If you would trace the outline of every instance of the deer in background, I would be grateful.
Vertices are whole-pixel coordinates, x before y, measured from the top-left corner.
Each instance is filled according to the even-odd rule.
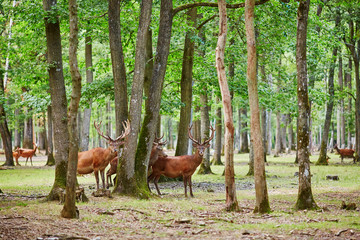
[[[99,125],[94,122],[94,125],[99,135],[106,139],[109,145],[109,147],[105,149],[105,148],[98,147],[90,150],[78,153],[78,161],[77,170],[78,174],[89,174],[94,172],[98,191],[99,187],[99,170],[102,180],[104,190],[105,188],[105,178],[104,173],[105,169],[111,160],[117,156],[117,150],[120,145],[125,144],[123,140],[130,132],[130,124],[128,120],[122,123],[124,130],[120,136],[113,140],[110,136],[106,136],[100,131],[101,121]]]
[[[163,137],[159,138],[155,138],[151,151],[149,162],[149,168],[157,161],[158,157],[165,157],[167,156],[165,152],[163,150],[163,146],[166,145],[167,141],[161,142],[160,141]],[[107,171],[106,176],[107,179],[105,180],[107,181],[106,186],[108,188],[113,185],[111,177],[114,173],[115,175],[117,171],[118,162],[118,158],[117,156],[111,160],[110,163],[110,169]],[[115,178],[114,181],[115,183]],[[110,181],[110,185],[109,183]]]
[[[352,149],[339,149],[337,146],[337,144],[335,144],[334,148],[341,157],[341,163],[343,163],[343,159],[346,158],[353,158],[353,161],[355,165],[355,161],[354,150]]]
[[[13,153],[13,157],[14,157],[16,161],[16,165],[19,166],[20,166],[19,162],[18,161],[19,157],[23,157],[26,158],[25,166],[27,163],[29,158],[30,158],[31,166],[33,166],[32,162],[32,158],[36,151],[37,147],[36,143],[33,143],[34,147],[35,148],[31,149],[17,148]]]
[[[215,130],[210,126],[212,132],[210,138],[202,143],[198,142],[192,137],[191,132],[192,124],[188,130],[188,134],[190,139],[193,143],[193,147],[196,148],[195,154],[191,155],[176,156],[160,157],[158,159],[152,166],[152,172],[148,179],[148,187],[150,181],[153,180],[157,191],[160,196],[161,194],[157,182],[162,174],[167,177],[174,178],[181,176],[183,177],[184,187],[185,193],[185,197],[187,197],[187,185],[189,185],[191,198],[193,196],[191,178],[196,169],[201,163],[206,149],[210,146],[209,142],[213,139]],[[150,193],[151,191],[149,187]]]

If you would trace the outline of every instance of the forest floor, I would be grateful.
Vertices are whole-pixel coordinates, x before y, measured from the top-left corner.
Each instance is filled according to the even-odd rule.
[[[45,157],[34,157],[34,167],[23,166],[0,171],[0,188],[4,193],[0,193],[0,239],[45,239],[49,240],[66,239],[221,239],[360,239],[360,219],[359,208],[352,210],[341,209],[342,201],[360,206],[360,188],[350,189],[342,189],[338,186],[323,186],[332,184],[336,181],[314,183],[314,185],[325,189],[321,191],[314,191],[314,198],[320,208],[316,211],[297,211],[293,209],[296,201],[297,189],[293,177],[283,177],[279,171],[278,175],[271,175],[271,166],[268,178],[269,199],[272,213],[261,215],[252,213],[255,205],[254,183],[251,178],[242,177],[238,173],[236,178],[237,196],[240,209],[238,212],[225,212],[225,186],[223,181],[203,179],[195,174],[193,184],[194,198],[185,198],[183,192],[183,182],[172,182],[160,183],[160,189],[164,195],[160,196],[154,195],[150,200],[140,200],[124,196],[100,197],[91,196],[95,187],[93,175],[83,178],[78,177],[80,184],[84,187],[86,194],[89,198],[89,203],[76,203],[80,214],[80,219],[64,219],[59,216],[63,205],[58,202],[45,202],[45,197],[51,187],[53,180],[46,177],[48,188],[44,189],[36,184],[20,187],[11,185],[5,181],[5,173],[16,182],[19,172],[26,183],[28,175],[34,175],[29,170],[35,171],[39,174],[32,179],[43,181],[41,176],[46,173],[52,173],[54,168],[44,167]],[[359,171],[359,165],[349,165],[348,175],[352,170]],[[237,167],[248,168],[244,163],[237,163]],[[223,172],[223,167],[218,167],[218,173]],[[221,178],[221,174],[214,174],[214,177]],[[352,180],[359,182],[359,177]]]

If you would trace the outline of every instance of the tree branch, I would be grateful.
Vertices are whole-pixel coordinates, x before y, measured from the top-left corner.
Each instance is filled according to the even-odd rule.
[[[213,7],[218,8],[218,3],[210,3],[202,2],[200,3],[192,3],[183,5],[173,9],[173,16],[174,16],[179,12],[190,8],[199,7]],[[245,3],[241,3],[237,4],[226,4],[226,8],[241,8],[245,6]],[[270,0],[260,0],[256,2],[255,5],[260,5],[265,3],[269,1]]]

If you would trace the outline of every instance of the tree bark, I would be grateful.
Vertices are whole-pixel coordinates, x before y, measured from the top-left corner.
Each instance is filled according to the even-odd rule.
[[[0,106],[0,132],[4,147],[6,160],[5,161],[4,166],[14,166],[14,162],[12,152],[12,141],[11,134],[9,130],[6,118],[6,114],[3,101],[1,101]],[[2,81],[3,77],[1,71],[0,73],[1,80],[0,93],[0,97],[4,99],[5,99],[4,82]]]
[[[24,131],[23,144],[23,148],[32,149],[33,147],[33,141],[34,143],[33,134],[33,120],[31,114],[30,116],[26,116],[28,117],[24,120]],[[31,110],[29,109],[26,111],[28,112]]]
[[[128,119],[128,106],[127,87],[126,72],[122,44],[121,36],[120,19],[120,0],[109,0],[108,11],[109,33],[110,51],[111,53],[112,69],[114,81],[115,108],[116,136],[119,136],[123,130],[122,123]]]
[[[149,27],[151,19],[152,4],[152,0],[142,0],[140,9],[139,26],[137,34],[135,60],[134,73],[131,96],[129,117],[131,124],[131,130],[129,135],[128,135],[123,148],[123,153],[119,161],[120,165],[117,175],[117,180],[115,185],[114,192],[131,195],[143,198],[147,198],[146,193],[148,193],[147,185],[142,185],[142,182],[135,178],[135,158],[140,127],[141,119],[142,102],[144,87],[144,82],[146,59],[146,47]],[[137,163],[137,167],[142,174],[146,175],[148,163],[145,160]]]
[[[222,161],[221,160],[222,139],[222,116],[221,107],[219,107],[216,109],[216,113],[215,132],[215,151],[213,157],[212,163],[215,165],[223,165]],[[220,102],[220,100],[217,96],[217,102]]]
[[[257,70],[256,43],[254,21],[254,16],[255,0],[245,0],[245,21],[247,45],[247,77],[248,85],[249,101],[251,116],[251,140],[253,145],[254,159],[255,193],[256,191],[256,203],[254,211],[256,213],[265,213],[270,211],[270,208],[268,196],[266,183],[263,142],[261,133],[260,116],[257,82]]]
[[[217,45],[216,50],[216,66],[220,88],[222,96],[222,101],[224,109],[224,118],[226,130],[225,133],[225,176],[226,198],[226,210],[231,211],[237,211],[239,208],[236,196],[236,191],[234,175],[234,164],[233,160],[234,154],[233,144],[234,140],[234,129],[232,111],[231,101],[231,97],[226,77],[224,58],[226,42],[227,32],[227,21],[226,4],[225,0],[218,0],[219,16],[219,33]]]
[[[351,148],[351,133],[352,133],[351,129],[353,129],[352,118],[352,97],[350,96],[348,97],[347,112],[347,116],[348,116],[346,120],[347,124],[347,130],[348,128],[347,135],[347,148]],[[348,63],[346,70],[345,77],[345,84],[347,88],[348,88],[350,92],[352,88],[352,84],[351,80],[352,80],[351,74],[352,70],[352,60],[350,57]]]
[[[185,130],[189,127],[191,120],[192,91],[192,74],[194,54],[195,44],[193,40],[194,32],[189,30],[186,34],[185,39],[183,58],[182,68],[181,83],[180,82],[181,90],[181,100],[182,104],[180,111],[180,118],[179,125],[178,138],[175,156],[186,155],[188,154],[188,144],[189,146],[188,132]],[[188,25],[196,27],[197,9],[193,8],[187,12],[188,20]]]
[[[47,109],[47,113],[48,121],[47,120],[48,126],[48,136],[47,134],[48,140],[47,139],[48,145],[48,156],[47,161],[45,165],[48,166],[54,166],[55,164],[54,152],[53,149],[54,149],[53,144],[53,131],[52,118],[53,120],[52,113],[52,108],[50,104]]]
[[[15,109],[14,116],[15,114],[15,121],[14,138],[14,148],[21,147],[21,133],[22,131],[20,121],[19,122],[20,109],[18,108],[19,109]]]
[[[84,113],[82,131],[81,136],[80,151],[87,151],[89,146],[89,142],[90,122],[91,114],[92,102],[92,98],[89,103],[89,107],[84,108]],[[86,83],[89,84],[93,82],[92,57],[92,42],[91,31],[87,30],[86,33],[87,34],[85,38],[85,54],[86,76]]]
[[[52,119],[54,127],[54,131],[55,165],[56,163],[55,172],[55,180],[50,193],[49,192],[48,200],[59,200],[59,189],[65,189],[66,183],[67,164],[69,153],[69,132],[67,126],[67,103],[64,79],[63,75],[61,37],[59,20],[57,17],[55,22],[53,18],[45,16],[45,24],[47,44],[47,50],[48,56],[47,60],[48,64],[49,80],[52,110]],[[44,10],[47,12],[52,11],[56,8],[57,0],[43,0]],[[51,13],[47,13],[49,14],[54,15]]]
[[[69,45],[69,63],[72,82],[72,89],[71,98],[68,116],[69,145],[69,155],[67,173],[65,202],[60,215],[65,218],[79,218],[79,213],[75,204],[76,196],[76,178],[78,158],[79,142],[77,123],[78,110],[81,93],[81,76],[79,71],[77,58],[78,36],[78,30],[77,0],[69,0],[69,24],[70,28]]]
[[[298,21],[297,28],[296,59],[297,69],[297,84],[298,106],[298,124],[297,141],[298,151],[299,173],[299,181],[298,196],[295,208],[299,210],[304,209],[311,209],[318,208],[313,198],[311,187],[311,175],[310,168],[309,151],[308,147],[309,143],[309,130],[310,110],[308,94],[307,69],[306,54],[307,23],[310,1],[311,0],[301,0],[298,7],[297,20]]]
[[[136,151],[136,158],[135,168],[137,185],[144,189],[147,189],[147,168],[151,150],[155,135],[160,108],[161,96],[169,52],[173,17],[172,9],[173,7],[172,0],[162,0],[160,10],[160,18],[157,48],[156,50],[157,54],[155,58],[149,93],[148,104],[145,110],[145,115],[142,126],[138,145]]]
[[[243,153],[249,153],[248,133],[247,128],[248,128],[247,123],[247,110],[246,108],[242,108],[241,111],[243,117],[241,118],[242,120],[242,124],[241,143],[241,147],[240,152]]]

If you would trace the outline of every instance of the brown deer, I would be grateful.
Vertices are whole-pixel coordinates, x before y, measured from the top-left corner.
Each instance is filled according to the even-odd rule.
[[[23,157],[27,159],[26,160],[25,166],[27,163],[29,158],[30,158],[31,166],[33,166],[32,162],[32,158],[36,151],[37,147],[36,143],[33,143],[34,147],[35,148],[31,149],[17,148],[13,153],[13,157],[15,158],[17,166],[21,166],[20,165],[18,162],[19,157]]]
[[[173,156],[163,157],[159,157],[157,161],[152,165],[152,172],[148,179],[148,185],[151,180],[153,180],[157,191],[160,196],[161,194],[157,182],[162,174],[167,177],[174,178],[181,176],[183,177],[184,187],[185,193],[185,197],[187,197],[187,185],[189,185],[191,198],[193,196],[191,178],[196,169],[201,163],[206,149],[210,146],[209,142],[213,139],[215,131],[211,125],[210,128],[212,130],[211,137],[207,140],[202,143],[198,142],[192,137],[191,132],[192,124],[188,130],[189,137],[193,142],[193,147],[197,149],[194,155]]]
[[[158,158],[159,157],[165,157],[167,156],[165,152],[163,151],[163,147],[167,142],[168,141],[161,142],[159,141],[163,138],[162,137],[160,138],[155,138],[152,148],[149,161],[149,168],[151,167]],[[106,187],[108,188],[111,186],[113,186],[113,183],[111,177],[114,174],[116,174],[118,163],[118,158],[117,156],[111,160],[110,163],[110,169],[107,171],[106,176],[106,182],[107,180]],[[110,181],[110,185],[109,183]]]
[[[105,178],[104,173],[105,169],[109,163],[117,154],[117,150],[120,145],[124,144],[123,140],[130,132],[130,125],[129,121],[124,121],[123,126],[124,130],[120,136],[113,140],[110,136],[106,136],[100,131],[101,121],[99,125],[94,122],[94,125],[99,135],[106,139],[108,141],[109,147],[105,149],[105,148],[98,147],[90,150],[78,153],[78,161],[77,170],[78,174],[89,174],[94,172],[98,191],[99,187],[99,174],[98,176],[99,170],[102,179],[103,185],[104,190],[105,188]]]
[[[353,161],[355,165],[355,161],[354,150],[352,149],[339,149],[337,146],[337,144],[335,144],[334,148],[341,157],[341,163],[343,163],[343,159],[346,158],[353,158]]]

